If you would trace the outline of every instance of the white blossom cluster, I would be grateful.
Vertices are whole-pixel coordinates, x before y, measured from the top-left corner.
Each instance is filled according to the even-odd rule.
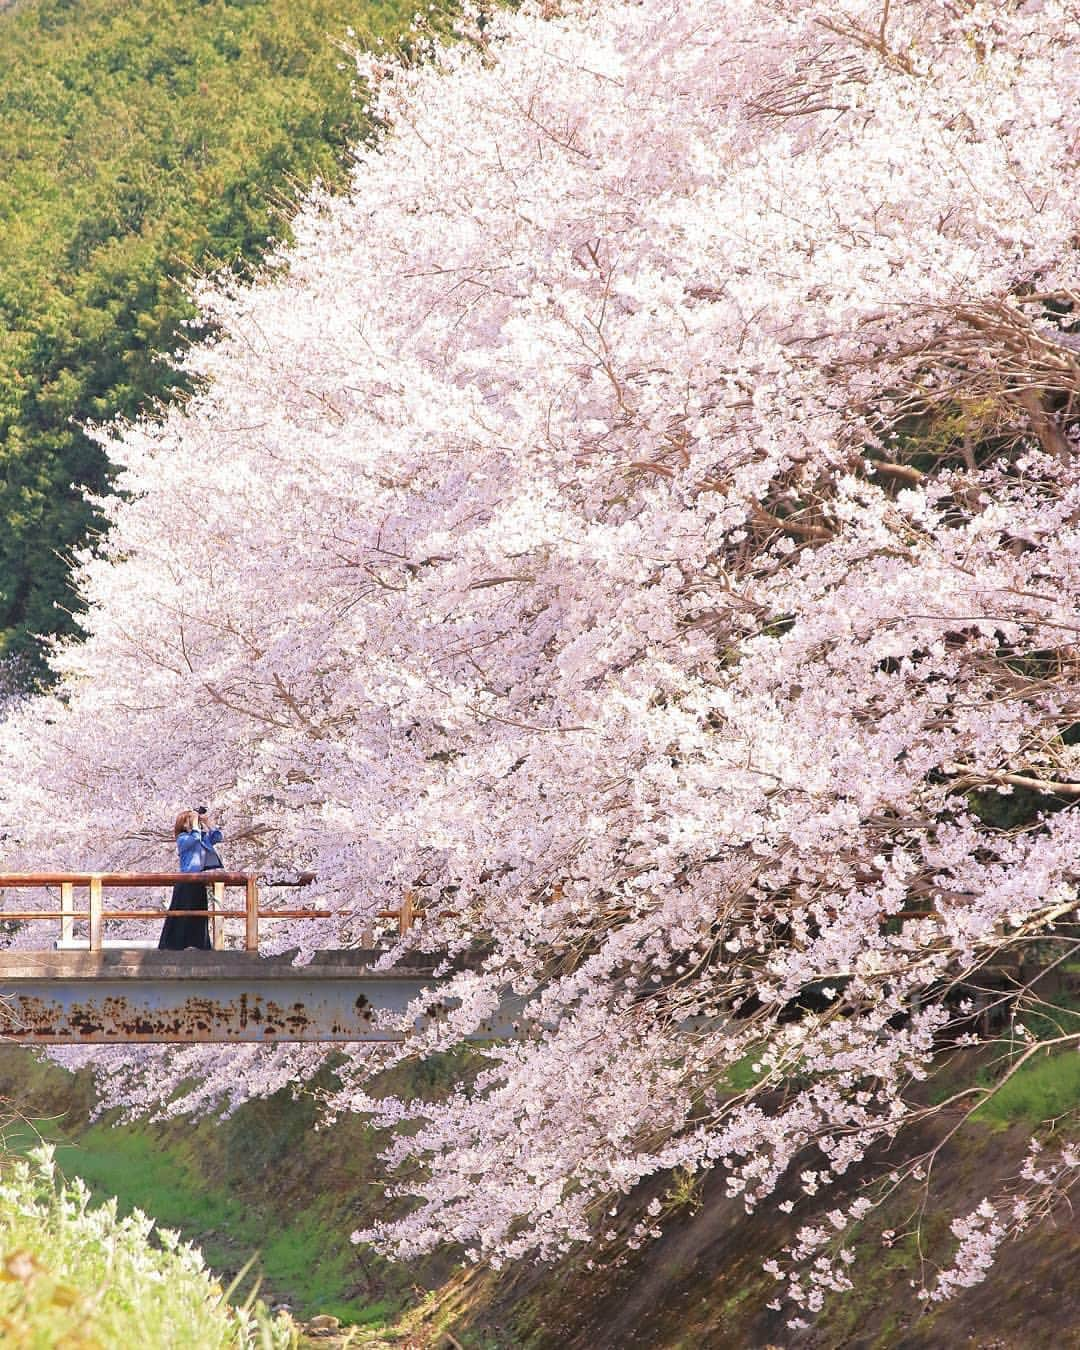
[[[10,1346],[125,1345],[169,1346],[184,1350],[285,1350],[296,1343],[295,1327],[287,1317],[270,1317],[260,1305],[231,1306],[199,1251],[172,1230],[159,1227],[138,1209],[121,1218],[116,1199],[92,1205],[90,1190],[80,1178],[68,1183],[58,1172],[51,1145],[39,1145],[24,1159],[7,1158],[0,1184],[0,1235],[4,1253],[0,1300],[4,1343]]]
[[[722,1167],[751,1207],[796,1163],[820,1193],[902,1125],[954,1012],[943,991],[1003,946],[1021,946],[1074,913],[1080,814],[1048,809],[1056,783],[1070,796],[1080,709],[1080,477],[1075,469],[1080,295],[1077,5],[1069,0],[941,5],[925,0],[592,0],[550,18],[535,4],[492,17],[425,65],[364,61],[366,94],[385,131],[359,155],[349,199],[312,201],[279,268],[256,285],[201,296],[221,335],[189,356],[206,388],[185,406],[109,439],[124,497],[106,503],[112,531],[80,570],[87,638],[54,654],[59,686],[0,726],[0,805],[19,841],[9,860],[69,867],[163,864],[175,811],[210,796],[231,825],[230,864],[311,866],[340,923],[281,925],[279,947],[345,945],[410,889],[426,912],[416,942],[432,951],[489,950],[483,972],[458,978],[459,1012],[417,1049],[452,1043],[511,989],[529,1001],[521,1039],[489,1049],[481,1074],[442,1104],[370,1102],[357,1075],[339,1103],[411,1124],[390,1146],[390,1163],[425,1162],[412,1214],[368,1234],[404,1257],[449,1240],[482,1257],[554,1256],[589,1237],[611,1199],[661,1169]],[[280,1080],[269,1070],[212,1054],[199,1101]],[[971,808],[973,791],[992,801],[1034,791],[1041,807],[1007,830]],[[184,1057],[132,1094],[163,1095],[191,1071]],[[959,1236],[979,1266],[994,1230],[975,1220]],[[842,1257],[825,1284],[846,1285]]]

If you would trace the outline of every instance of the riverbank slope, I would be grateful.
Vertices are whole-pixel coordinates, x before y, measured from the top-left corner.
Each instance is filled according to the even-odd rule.
[[[349,1242],[349,1233],[383,1211],[386,1203],[379,1159],[380,1135],[356,1118],[322,1130],[312,1092],[248,1102],[230,1117],[121,1125],[110,1115],[94,1121],[94,1085],[88,1072],[73,1075],[17,1046],[0,1046],[0,1094],[57,1145],[57,1162],[68,1176],[82,1176],[97,1197],[118,1196],[122,1213],[138,1206],[200,1247],[219,1276],[229,1280],[256,1251],[254,1273],[268,1302],[288,1304],[298,1320],[326,1313],[402,1345],[446,1347],[458,1343],[467,1350],[623,1350],[746,1350],[750,1347],[805,1346],[823,1350],[933,1350],[939,1346],[1027,1350],[1080,1348],[1080,1289],[1071,1274],[1080,1266],[1080,1227],[1068,1214],[1004,1252],[987,1282],[923,1314],[909,1284],[919,1265],[915,1237],[903,1238],[890,1249],[858,1250],[863,1277],[854,1294],[838,1299],[810,1331],[796,1336],[768,1305],[774,1289],[760,1262],[801,1223],[798,1204],[789,1220],[772,1208],[748,1218],[714,1175],[694,1185],[664,1177],[649,1185],[649,1197],[668,1198],[680,1187],[680,1206],[660,1240],[637,1252],[627,1251],[621,1237],[605,1251],[567,1260],[556,1268],[527,1265],[497,1273],[483,1268],[456,1269],[449,1254],[405,1267],[389,1263]],[[1011,1146],[1032,1127],[1026,1115],[1044,1103],[1019,1097],[953,1147],[936,1169],[925,1223],[937,1234],[993,1187]],[[456,1068],[450,1061],[394,1071],[412,1078],[395,1086],[435,1095],[450,1088]],[[16,1122],[7,1130],[9,1148],[24,1149],[35,1136],[29,1124]],[[891,1222],[903,1234],[911,1217],[898,1211]]]

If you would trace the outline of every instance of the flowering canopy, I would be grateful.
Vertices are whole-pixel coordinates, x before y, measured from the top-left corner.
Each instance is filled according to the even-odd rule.
[[[390,1154],[434,1159],[414,1214],[378,1235],[404,1255],[450,1239],[484,1255],[555,1254],[588,1234],[599,1204],[657,1169],[722,1165],[751,1205],[812,1148],[811,1194],[900,1127],[953,1008],[948,990],[990,954],[1062,923],[1075,907],[1080,816],[1050,807],[1078,796],[1080,481],[1075,468],[1080,296],[1075,2],[595,0],[552,17],[529,3],[419,66],[360,62],[384,134],[359,156],[350,199],[312,201],[288,257],[257,286],[202,296],[223,335],[189,357],[206,391],[159,422],[118,430],[108,448],[123,470],[101,556],[83,561],[86,641],[55,653],[59,687],[6,722],[0,797],[24,858],[72,866],[160,861],[175,810],[210,794],[234,823],[230,864],[285,860],[317,869],[345,943],[410,888],[428,911],[418,942],[434,951],[488,943],[486,972],[459,981],[463,1005],[443,1044],[510,986],[534,999],[523,1039],[493,1050],[478,1081],[443,1105],[386,1107],[423,1120]],[[789,1287],[808,1307],[846,1280],[844,1254]],[[819,1257],[825,1238],[807,1229],[798,1256]],[[297,924],[281,944],[328,942]],[[978,1256],[979,1220],[959,1235]]]

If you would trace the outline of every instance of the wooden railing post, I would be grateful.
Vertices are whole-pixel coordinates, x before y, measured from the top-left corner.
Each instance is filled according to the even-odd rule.
[[[73,883],[64,881],[61,885],[61,930],[60,934],[62,943],[70,943],[73,939]]]
[[[102,881],[101,876],[91,874],[89,888],[89,951],[99,953],[102,949]]]
[[[410,931],[413,924],[415,899],[414,891],[406,891],[399,912],[399,935],[405,935]]]
[[[224,949],[224,919],[215,915],[211,921],[213,949],[219,951]],[[213,882],[213,906],[215,911],[224,908],[225,886],[223,882]]]
[[[255,875],[249,875],[246,882],[245,899],[246,918],[245,923],[245,950],[257,952],[259,947],[258,930],[258,898],[257,881]]]

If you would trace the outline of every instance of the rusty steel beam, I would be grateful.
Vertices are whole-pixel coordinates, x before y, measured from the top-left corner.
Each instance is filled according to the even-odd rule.
[[[0,952],[0,1039],[32,1044],[69,1044],[400,1041],[403,1036],[380,1025],[382,1014],[403,1014],[412,1000],[438,982],[431,967],[415,966],[380,971],[371,968],[377,953],[357,951],[320,952],[308,966],[293,966],[290,955],[268,958],[250,952],[190,951]],[[497,1015],[469,1038],[481,1040],[513,1037],[522,1001],[509,995]]]

